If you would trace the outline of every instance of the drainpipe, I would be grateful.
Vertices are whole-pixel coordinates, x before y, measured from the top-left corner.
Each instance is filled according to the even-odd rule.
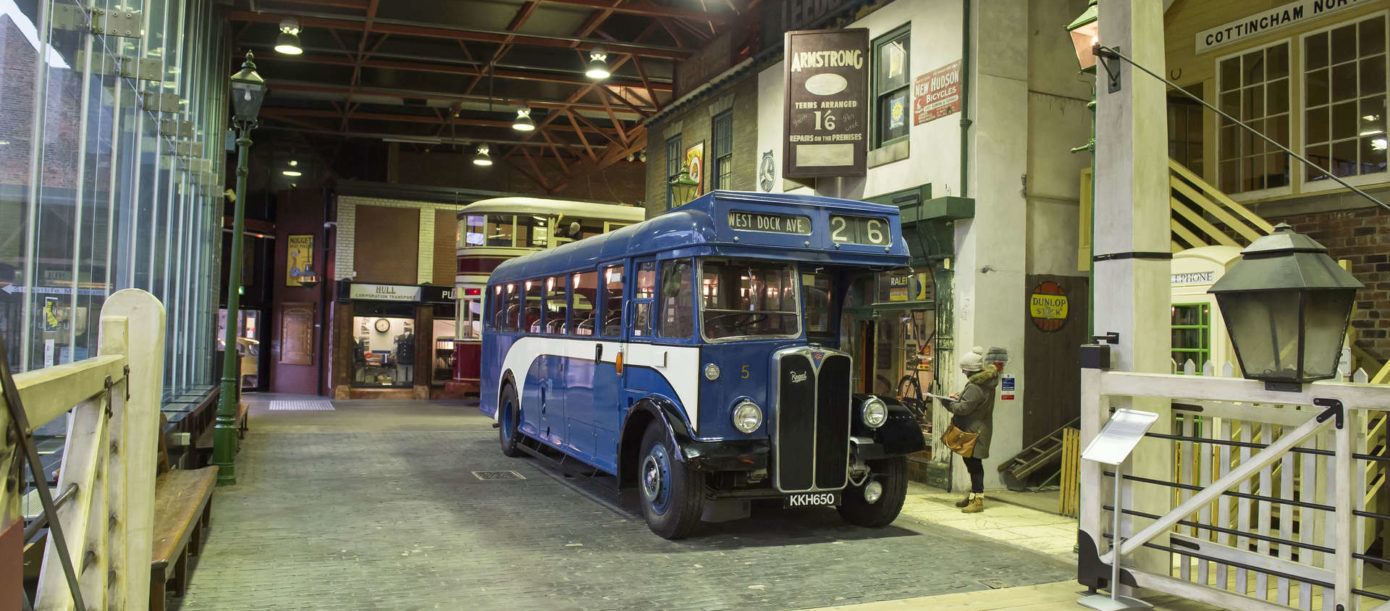
[[[968,181],[969,167],[968,154],[969,150],[968,135],[972,121],[969,117],[970,82],[971,4],[973,0],[962,0],[963,17],[962,22],[962,77],[961,82],[960,155],[960,182],[959,187],[960,197],[964,198],[968,197]]]

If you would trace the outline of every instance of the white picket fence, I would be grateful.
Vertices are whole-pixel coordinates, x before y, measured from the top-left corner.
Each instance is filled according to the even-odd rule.
[[[1353,374],[1354,383],[1322,382],[1304,386],[1300,393],[1269,391],[1259,382],[1232,377],[1232,366],[1203,365],[1201,376],[1190,361],[1179,376],[1082,369],[1082,447],[1086,446],[1108,420],[1113,402],[1157,400],[1171,404],[1171,432],[1152,435],[1138,446],[1132,460],[1156,457],[1172,465],[1166,478],[1145,472],[1142,479],[1125,477],[1126,510],[1138,510],[1125,521],[1121,564],[1140,586],[1228,608],[1288,608],[1342,610],[1374,607],[1390,590],[1363,581],[1367,561],[1361,557],[1381,533],[1385,476],[1386,427],[1390,404],[1390,385],[1369,384],[1364,370]],[[1100,465],[1083,460],[1081,482],[1081,526],[1107,568],[1114,554],[1108,538],[1113,480]],[[1147,546],[1167,553],[1169,563],[1136,562],[1131,554]],[[1338,417],[1327,406],[1337,401],[1344,410]]]
[[[77,572],[81,595],[87,609],[148,609],[154,493],[163,374],[165,307],[150,293],[128,288],[109,296],[101,310],[99,355],[85,360],[14,375],[24,412],[33,430],[60,418],[67,418],[67,436],[54,499],[64,498],[57,508],[57,519],[66,540],[67,550]],[[34,609],[69,609],[75,605],[52,537],[47,538]],[[11,422],[4,398],[0,398],[0,474],[15,477],[14,460],[24,461],[13,438],[7,435]],[[0,489],[0,531],[23,520],[16,481]]]

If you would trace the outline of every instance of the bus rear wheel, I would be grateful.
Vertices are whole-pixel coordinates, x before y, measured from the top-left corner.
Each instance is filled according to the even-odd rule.
[[[897,456],[869,463],[871,475],[862,486],[850,486],[845,489],[839,512],[844,520],[852,524],[867,527],[882,527],[892,523],[899,514],[905,501],[907,486],[906,456]],[[865,495],[865,490],[872,483],[877,483],[880,488],[879,497],[873,502],[869,502]]]
[[[520,405],[515,387],[509,383],[504,387],[500,397],[498,408],[499,434],[499,440],[502,452],[506,457],[520,457],[523,453],[519,447],[521,434],[518,430],[520,418]]]
[[[665,427],[658,420],[649,425],[643,437],[637,468],[638,485],[644,517],[651,531],[665,539],[681,539],[693,533],[701,520],[704,498],[703,473],[689,469],[678,458],[677,451],[667,438]]]

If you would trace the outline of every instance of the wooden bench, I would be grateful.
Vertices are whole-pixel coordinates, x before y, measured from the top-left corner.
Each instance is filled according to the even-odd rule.
[[[166,588],[170,584],[176,595],[183,596],[187,583],[187,566],[189,557],[200,553],[203,537],[210,521],[211,499],[218,469],[216,465],[194,470],[171,470],[159,475],[156,480],[150,590],[150,610],[161,611],[165,610]]]

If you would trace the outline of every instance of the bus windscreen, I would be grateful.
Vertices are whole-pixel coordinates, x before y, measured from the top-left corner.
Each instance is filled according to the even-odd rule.
[[[760,260],[744,260],[706,259],[701,262],[701,313],[702,333],[707,340],[742,338],[793,337],[800,335],[800,318],[798,313],[796,271],[795,266],[790,263]]]

